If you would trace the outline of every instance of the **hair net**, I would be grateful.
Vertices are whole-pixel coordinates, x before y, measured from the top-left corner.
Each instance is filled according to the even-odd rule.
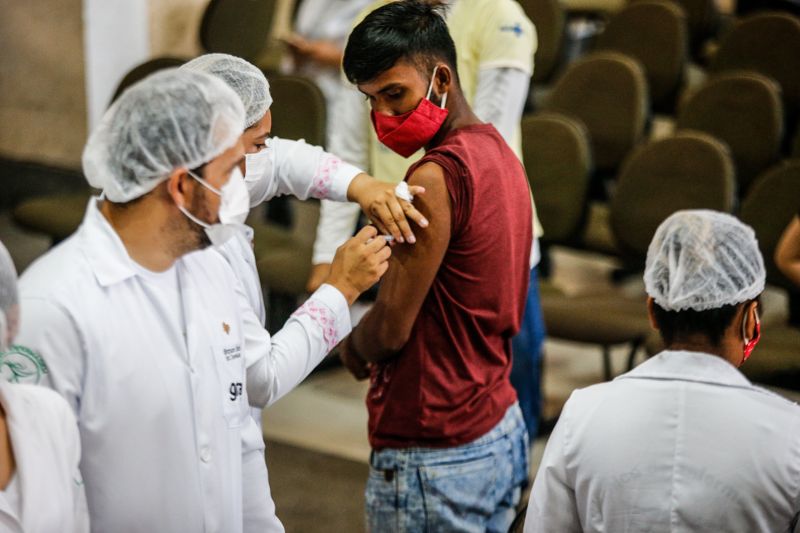
[[[702,311],[740,303],[753,299],[765,289],[765,269],[754,231],[736,218],[728,214],[707,210],[687,210],[674,213],[659,226],[648,249],[644,278],[646,291],[661,308],[670,311],[696,310]]]
[[[18,301],[17,282],[17,273],[10,255],[4,245],[0,241],[0,351],[7,349],[6,342],[15,334],[16,324],[15,325]]]
[[[113,202],[127,202],[148,193],[179,167],[195,168],[211,160],[236,143],[243,130],[244,112],[240,99],[226,84],[212,76],[196,72],[165,69],[148,77],[127,89],[105,114],[88,141],[83,153],[83,167],[86,178],[92,186],[103,190],[107,199]]]
[[[180,67],[181,70],[189,70],[207,73],[220,78],[238,94],[244,104],[246,113],[245,127],[248,128],[260,120],[270,108],[272,100],[267,79],[260,69],[241,58],[226,54],[215,53],[199,56]]]

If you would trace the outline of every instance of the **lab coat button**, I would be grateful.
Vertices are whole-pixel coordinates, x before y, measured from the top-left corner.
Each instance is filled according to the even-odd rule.
[[[209,449],[208,448],[204,448],[201,450],[200,457],[202,461],[202,462],[206,463],[210,462],[211,458],[211,454]]]

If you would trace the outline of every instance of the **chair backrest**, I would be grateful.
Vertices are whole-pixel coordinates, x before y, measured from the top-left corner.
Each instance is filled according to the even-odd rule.
[[[797,62],[800,57],[800,19],[790,14],[781,12],[765,12],[752,15],[738,22],[721,40],[719,49],[712,62],[711,69],[715,71],[738,70],[743,69],[756,71],[777,81],[781,88],[786,110],[790,117],[794,118],[800,110],[800,69]]]
[[[149,60],[135,67],[124,76],[118,85],[109,103],[110,106],[128,87],[141,80],[153,73],[162,69],[178,67],[184,64],[187,60],[173,57],[158,57]]]
[[[267,46],[271,33],[277,0],[210,0],[204,13],[200,27],[199,36],[202,47],[208,52],[225,53],[235,55],[254,63]]]
[[[671,111],[683,80],[688,56],[688,42],[686,18],[682,8],[675,3],[664,0],[645,0],[632,3],[613,16],[597,41],[597,49],[617,51],[637,59],[644,69],[648,83],[649,93],[654,109],[661,111]]]
[[[533,83],[542,83],[550,80],[562,56],[562,51],[566,22],[565,12],[558,0],[519,0],[525,12],[534,24],[536,29],[538,45],[534,57],[534,64]]]
[[[537,213],[545,231],[543,241],[554,243],[568,242],[579,233],[586,213],[589,179],[592,170],[591,153],[587,130],[579,120],[553,112],[541,112],[522,119],[522,148],[528,177],[536,202]]]
[[[800,158],[800,123],[795,128],[795,133],[792,145],[790,154],[792,158]]]
[[[681,6],[686,14],[690,48],[693,55],[697,56],[701,52],[703,44],[709,39],[717,35],[720,27],[721,20],[721,16],[715,0],[670,0]]]
[[[326,103],[322,92],[311,80],[297,76],[276,75],[269,78],[271,94],[276,104],[272,106],[272,135],[292,140],[303,139],[310,144],[324,146],[325,142],[326,120]]]
[[[634,260],[643,261],[655,231],[662,221],[677,210],[702,208],[731,212],[734,206],[735,180],[733,163],[725,145],[715,138],[707,134],[687,130],[670,137],[651,142],[636,149],[626,160],[621,169],[617,182],[616,192],[611,201],[610,218],[612,231],[622,254]]]
[[[784,230],[798,212],[798,203],[800,199],[800,160],[789,160],[780,163],[765,171],[754,183],[750,191],[744,199],[740,208],[739,217],[754,229],[766,265],[768,281],[797,293],[797,288],[782,274],[775,264],[774,259],[775,249]]]
[[[643,137],[650,107],[646,80],[642,69],[638,62],[626,55],[613,52],[595,52],[573,63],[556,83],[544,107],[576,117],[586,126],[589,133],[595,165],[599,170],[614,170],[625,156]]]
[[[751,182],[758,174],[777,160],[783,139],[783,109],[778,86],[772,80],[754,72],[743,72],[724,73],[710,79],[696,92],[688,97],[679,111],[676,127],[704,131],[724,141],[730,149],[737,167],[737,177],[740,195],[744,194]]]

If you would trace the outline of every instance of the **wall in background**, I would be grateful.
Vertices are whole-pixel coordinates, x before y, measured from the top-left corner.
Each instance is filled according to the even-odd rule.
[[[86,116],[84,73],[82,0],[5,0],[0,18],[0,122],[0,156],[38,161],[59,166],[74,166],[78,164],[87,129]]]
[[[88,134],[89,122],[99,118],[119,80],[129,68],[141,60],[159,55],[191,57],[199,53],[197,31],[207,0],[6,0],[0,22],[0,111],[0,157],[76,169],[80,167],[80,156]]]

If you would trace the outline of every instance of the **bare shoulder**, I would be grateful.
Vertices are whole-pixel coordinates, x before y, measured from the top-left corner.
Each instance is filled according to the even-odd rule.
[[[415,169],[413,173],[408,179],[409,185],[415,185],[422,186],[426,188],[439,186],[443,188],[445,187],[445,177],[443,168],[438,164],[434,162],[426,162]]]

